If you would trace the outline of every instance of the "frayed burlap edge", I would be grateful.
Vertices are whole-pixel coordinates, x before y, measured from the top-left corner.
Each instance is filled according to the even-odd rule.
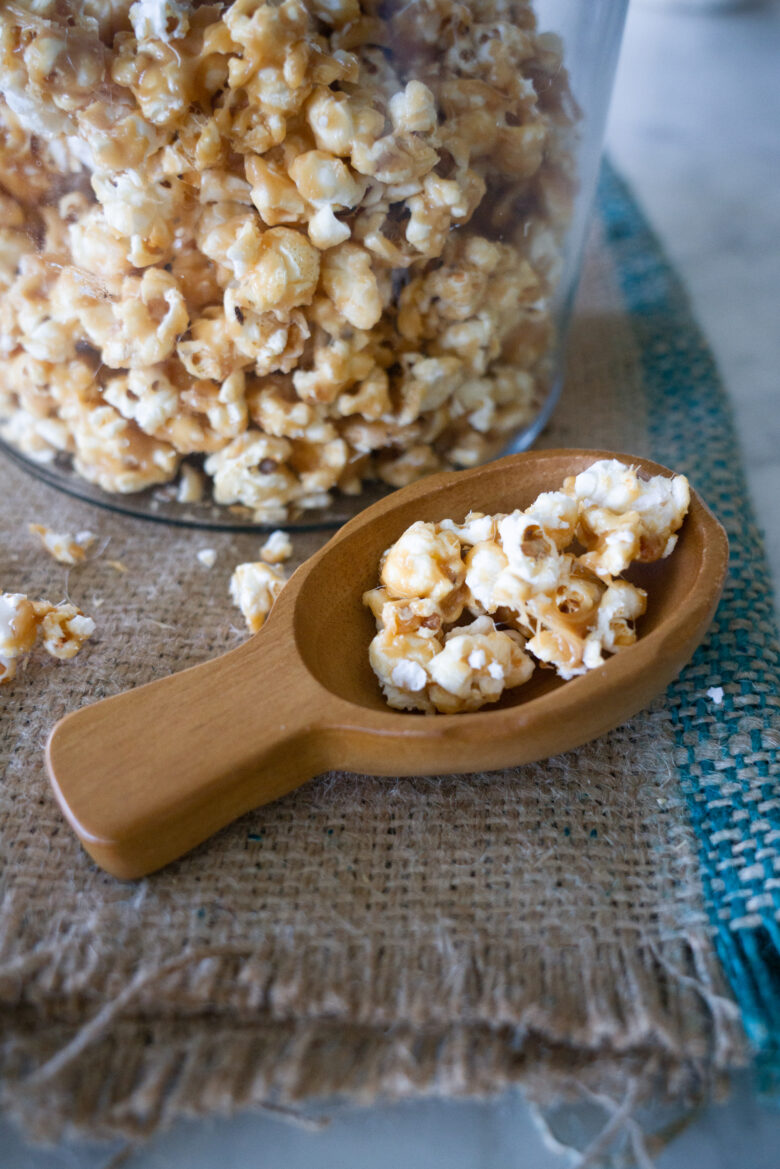
[[[183,966],[210,965],[213,975],[242,978],[240,954],[191,953],[156,970],[142,970],[115,999],[82,1024],[55,1017],[19,1006],[13,1012],[12,1037],[6,1045],[4,1107],[36,1141],[78,1137],[142,1140],[182,1116],[228,1115],[245,1108],[295,1109],[346,1101],[357,1105],[434,1096],[480,1097],[517,1085],[549,1107],[558,1100],[579,1099],[586,1090],[620,1101],[629,1086],[637,1109],[648,1097],[696,1100],[709,1091],[720,1073],[745,1064],[747,1055],[736,1005],[724,993],[700,933],[678,939],[675,963],[655,949],[628,944],[589,953],[539,949],[516,973],[535,988],[532,1007],[500,1021],[480,1016],[481,1000],[471,1002],[472,1018],[436,1027],[411,1023],[353,1022],[340,1017],[280,1017],[255,1009],[242,1018],[200,1011],[146,1015],[139,1001],[170,980]],[[310,955],[304,977],[326,994],[334,972],[325,955],[320,969],[313,969]],[[547,1009],[565,983],[571,1018],[555,1022]]]

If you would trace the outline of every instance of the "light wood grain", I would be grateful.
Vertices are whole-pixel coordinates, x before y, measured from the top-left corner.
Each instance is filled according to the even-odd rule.
[[[168,863],[247,810],[276,799],[330,767],[382,775],[470,772],[529,762],[573,748],[624,722],[662,691],[692,655],[712,619],[727,571],[728,547],[723,529],[695,493],[674,555],[664,561],[632,570],[631,578],[648,590],[648,613],[640,622],[638,643],[586,674],[564,684],[552,671],[537,670],[529,683],[505,694],[501,702],[474,713],[430,716],[392,711],[386,705],[368,663],[368,644],[374,632],[373,618],[361,604],[362,592],[376,583],[379,556],[413,521],[463,517],[470,508],[492,513],[527,506],[541,491],[553,489],[598,458],[616,457],[656,473],[671,473],[651,461],[605,451],[528,451],[471,471],[434,476],[387,497],[352,520],[291,577],[263,629],[245,644],[218,659],[76,711],[55,725],[46,750],[51,783],[66,816],[94,861],[118,877],[135,878]]]

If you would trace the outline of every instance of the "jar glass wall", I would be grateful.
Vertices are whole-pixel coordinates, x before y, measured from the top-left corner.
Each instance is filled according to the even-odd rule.
[[[8,447],[64,490],[155,518],[222,526],[340,523],[383,491],[437,470],[470,466],[532,442],[553,410],[625,12],[625,0],[249,0],[209,5],[162,0],[104,5],[23,0],[0,13],[0,198],[4,215],[0,259],[0,434]]]

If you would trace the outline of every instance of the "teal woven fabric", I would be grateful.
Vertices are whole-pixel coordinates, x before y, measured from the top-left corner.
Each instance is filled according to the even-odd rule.
[[[700,847],[704,893],[716,934],[717,949],[742,1012],[746,1032],[760,1054],[765,1068],[776,1073],[780,1068],[780,700],[777,693],[778,641],[768,566],[747,491],[728,400],[710,350],[692,314],[687,295],[625,184],[608,165],[601,175],[599,206],[641,358],[653,458],[687,475],[726,528],[731,548],[729,580],[710,635],[668,693],[677,745],[677,760],[692,822]],[[724,689],[720,705],[706,694],[710,686]]]

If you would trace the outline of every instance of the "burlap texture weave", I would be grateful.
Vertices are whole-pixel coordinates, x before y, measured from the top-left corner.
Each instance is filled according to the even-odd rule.
[[[44,777],[42,746],[52,722],[70,709],[211,657],[245,637],[226,590],[233,565],[257,557],[258,537],[177,530],[116,515],[64,497],[0,458],[0,586],[57,600],[67,594],[97,620],[100,635],[69,665],[38,657],[0,696],[0,848],[3,864],[0,939],[3,1104],[37,1136],[147,1134],[179,1115],[334,1098],[483,1093],[517,1081],[544,1099],[585,1083],[620,1100],[627,1090],[694,1091],[720,1070],[743,1064],[748,1053],[738,1009],[722,975],[703,898],[697,849],[675,763],[671,715],[664,701],[597,743],[539,765],[468,777],[387,780],[331,772],[276,804],[249,814],[164,872],[134,884],[118,883],[91,865],[62,819]],[[572,338],[566,394],[543,443],[648,451],[649,427],[636,342],[627,322],[609,252],[593,237]],[[73,531],[90,526],[107,544],[99,556],[67,574],[26,533],[29,520]],[[309,533],[295,537],[296,563],[323,539]],[[204,545],[217,549],[217,566],[207,571],[195,557]]]

